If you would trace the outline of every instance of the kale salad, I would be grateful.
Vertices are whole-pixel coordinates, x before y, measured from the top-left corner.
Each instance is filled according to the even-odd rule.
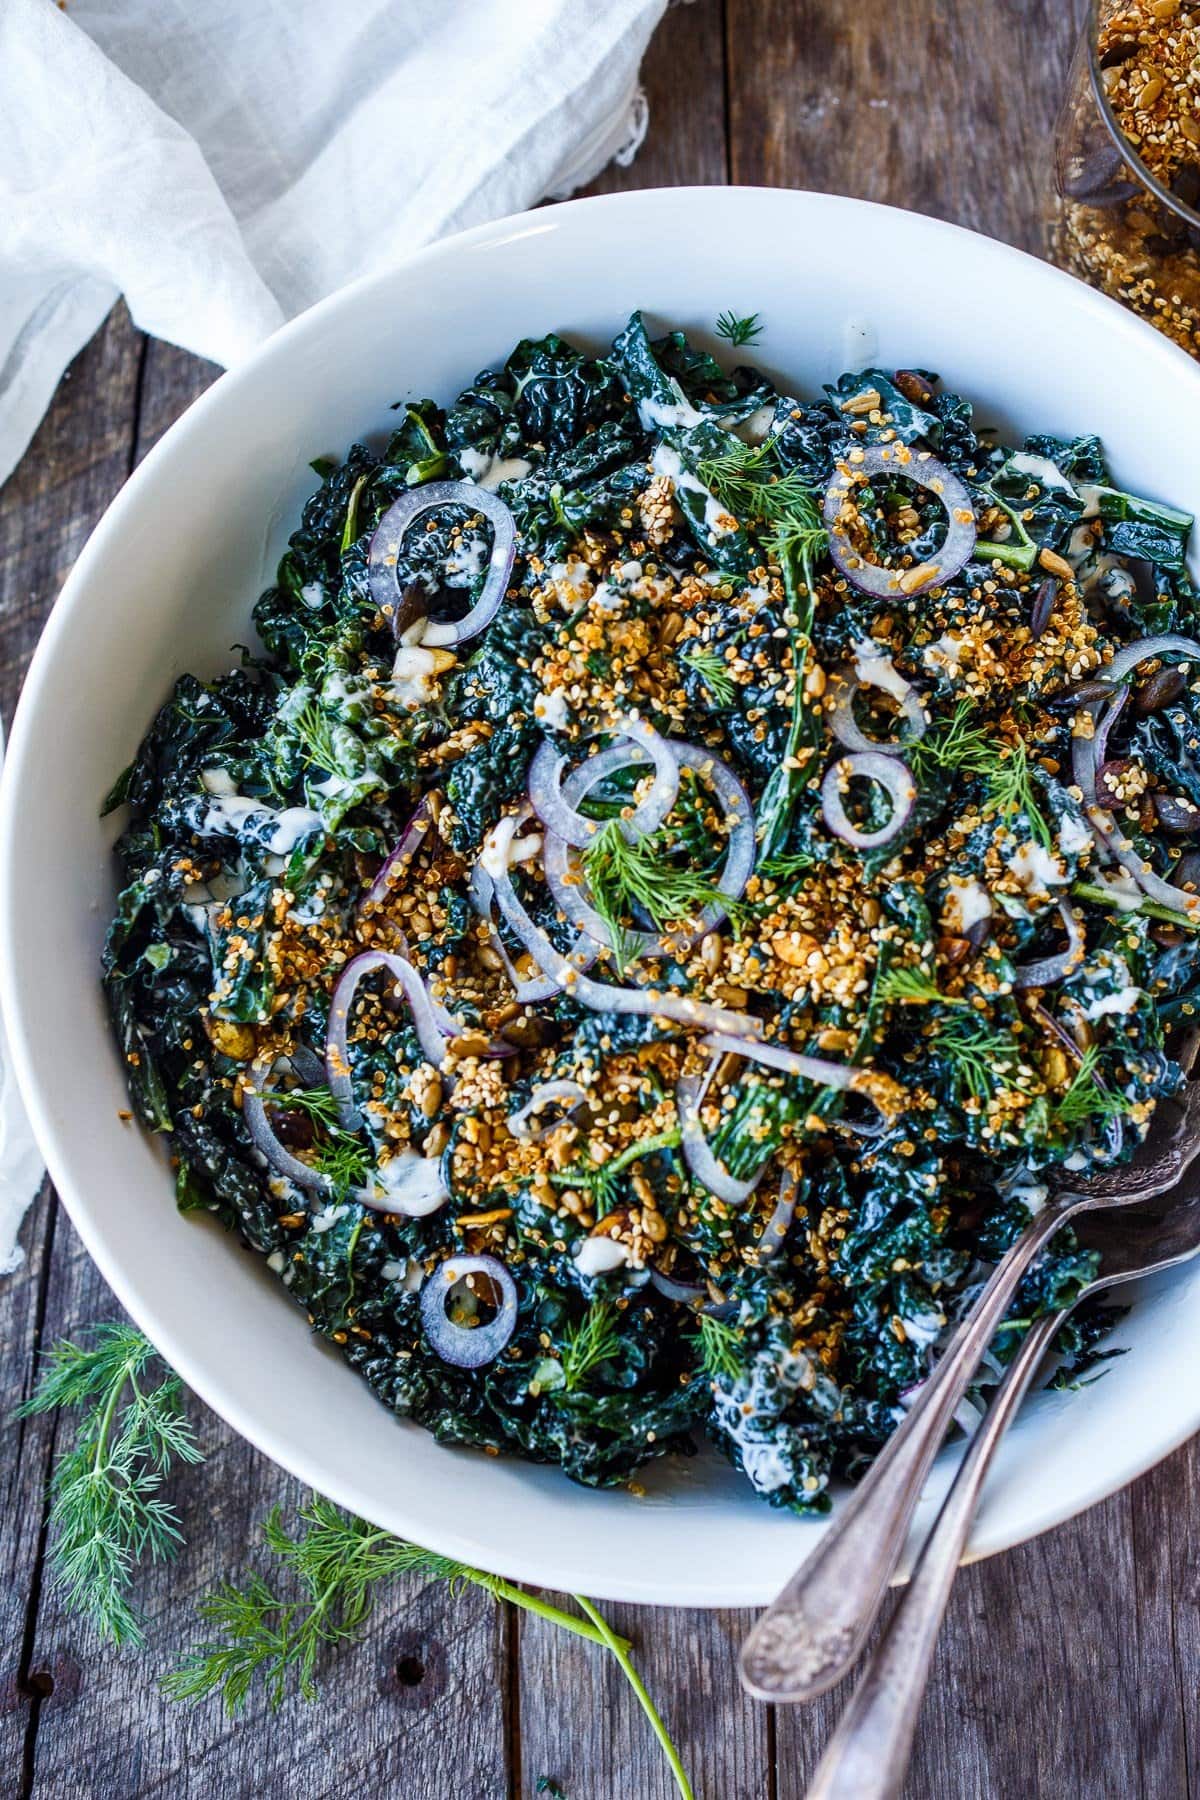
[[[912,1401],[945,1335],[1051,1188],[1131,1156],[1181,1073],[1171,1054],[1200,978],[1200,641],[1185,555],[1192,517],[1115,485],[1095,436],[1004,444],[927,371],[863,369],[804,400],[636,314],[598,358],[553,335],[521,344],[453,401],[400,406],[390,442],[313,465],[320,481],[254,618],[261,647],[220,679],[181,678],[108,802],[128,809],[117,849],[124,884],[104,955],[105,984],[138,1118],[168,1145],[181,1209],[213,1214],[241,1235],[386,1405],[449,1442],[555,1463],[584,1484],[629,1483],[648,1461],[712,1440],[770,1503],[821,1510],[831,1477],[861,1472]],[[1092,1262],[1065,1231],[1036,1265],[989,1359],[992,1378],[1033,1317],[1079,1291]],[[1067,1377],[1096,1358],[1107,1315],[1081,1311],[1060,1340]],[[757,337],[756,319],[719,320],[731,348]]]

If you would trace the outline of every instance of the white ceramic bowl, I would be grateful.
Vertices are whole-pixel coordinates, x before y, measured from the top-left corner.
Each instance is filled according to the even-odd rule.
[[[762,361],[800,393],[863,363],[934,368],[976,402],[981,421],[1064,434],[1099,431],[1123,484],[1187,507],[1200,501],[1200,373],[1187,357],[1112,303],[1013,249],[929,219],[834,197],[764,190],[701,189],[638,193],[565,205],[471,231],[336,295],[281,332],[198,401],[165,437],[108,510],[66,584],[34,659],[11,738],[0,829],[0,972],[19,1077],[47,1163],[80,1233],[116,1295],[194,1390],[238,1431],[302,1480],[382,1526],[507,1576],[604,1597],[688,1605],[765,1603],[824,1527],[770,1510],[715,1456],[653,1469],[645,1497],[580,1489],[555,1471],[438,1446],[423,1430],[396,1421],[309,1329],[270,1275],[213,1225],[176,1216],[160,1146],[117,1119],[126,1093],[95,977],[112,896],[111,826],[99,824],[96,806],[180,671],[226,668],[312,482],[308,459],[389,427],[389,402],[426,393],[446,400],[523,336],[557,330],[600,347],[636,307],[706,338],[723,307],[762,311]],[[1152,1283],[1113,1341],[1132,1349],[1082,1392],[1035,1397],[1004,1446],[971,1542],[983,1556],[1046,1529],[1121,1486],[1200,1427],[1200,1267]],[[952,1458],[934,1476],[923,1517],[944,1489]]]

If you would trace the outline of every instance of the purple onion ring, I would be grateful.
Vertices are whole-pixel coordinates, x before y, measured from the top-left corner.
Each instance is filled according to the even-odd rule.
[[[243,1119],[256,1148],[278,1172],[299,1187],[331,1198],[344,1199],[379,1211],[421,1218],[439,1210],[449,1198],[438,1161],[407,1152],[391,1159],[379,1174],[379,1187],[341,1189],[331,1177],[299,1159],[284,1146],[271,1127],[263,1097],[275,1065],[259,1063],[252,1066],[252,1081],[244,1084],[242,1096]],[[387,1172],[399,1165],[404,1180],[390,1189],[387,1184]]]
[[[571,1101],[563,1117],[567,1117],[588,1099],[587,1091],[578,1081],[563,1078],[545,1081],[535,1088],[526,1104],[509,1116],[506,1122],[509,1133],[516,1138],[528,1141],[540,1141],[561,1123],[561,1119],[544,1126],[530,1125],[530,1119],[545,1107],[557,1101]]]
[[[504,598],[516,553],[516,526],[510,509],[495,495],[468,482],[433,482],[411,490],[397,499],[381,518],[370,542],[367,561],[369,590],[374,603],[397,635],[410,622],[409,609],[398,585],[397,568],[403,537],[416,520],[429,511],[447,505],[463,506],[470,514],[482,514],[493,527],[493,539],[484,586],[475,604],[462,619],[446,626],[443,642],[462,643],[479,634],[492,622]]]
[[[834,762],[827,771],[821,786],[822,813],[829,830],[842,841],[860,850],[883,847],[898,835],[910,815],[916,796],[916,787],[908,767],[896,757],[873,750],[844,757]],[[885,825],[873,832],[863,832],[853,825],[846,813],[842,795],[843,784],[856,777],[876,782],[885,789],[892,804],[892,813]]]
[[[910,597],[948,581],[964,567],[974,552],[977,536],[974,510],[966,486],[944,465],[931,456],[897,443],[861,446],[861,460],[838,462],[826,492],[823,511],[832,560],[851,585],[878,598]],[[918,570],[897,570],[862,560],[840,523],[843,508],[858,483],[878,477],[902,478],[933,494],[947,511],[948,526],[941,547],[925,568],[929,571],[913,582]]]
[[[384,862],[362,902],[360,911],[369,906],[385,908],[390,900],[394,889],[402,879],[424,840],[433,822],[433,817],[428,796],[424,796],[414,811],[397,844]]]
[[[1068,936],[1068,945],[1065,951],[1016,967],[1014,971],[1013,985],[1016,990],[1048,987],[1064,979],[1078,967],[1084,955],[1084,935],[1078,915],[1065,900],[1059,900],[1058,909]]]
[[[759,1183],[770,1159],[765,1160],[753,1175],[745,1180],[737,1180],[722,1166],[709,1145],[700,1120],[699,1107],[703,1085],[697,1077],[685,1076],[677,1083],[676,1096],[682,1156],[691,1174],[712,1194],[727,1205],[737,1207],[744,1205]]]
[[[679,785],[678,766],[667,741],[646,722],[631,714],[612,730],[636,746],[632,753],[617,744],[578,765],[564,784],[562,775],[568,759],[545,739],[533,757],[528,774],[528,797],[542,823],[573,848],[586,847],[602,828],[602,824],[577,812],[575,804],[604,776],[649,759],[654,764],[655,778],[650,790],[621,828],[630,844],[658,829],[675,805]]]
[[[495,1361],[510,1342],[516,1327],[518,1314],[518,1292],[511,1273],[497,1258],[486,1255],[452,1255],[434,1269],[422,1287],[420,1301],[423,1327],[427,1341],[442,1360],[451,1366],[475,1370]],[[484,1274],[499,1290],[502,1299],[494,1317],[488,1324],[474,1327],[458,1325],[447,1314],[446,1305],[454,1286],[472,1274]]]
[[[406,959],[388,952],[372,950],[355,956],[346,964],[332,992],[326,1038],[326,1066],[329,1088],[335,1099],[343,1126],[348,1130],[360,1129],[362,1118],[354,1102],[348,1036],[349,1017],[361,979],[378,970],[387,970],[405,993],[423,1055],[436,1068],[440,1068],[446,1052],[446,1036],[421,976]]]

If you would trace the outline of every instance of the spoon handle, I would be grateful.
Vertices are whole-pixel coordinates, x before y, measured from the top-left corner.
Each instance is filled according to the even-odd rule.
[[[821,1760],[805,1800],[898,1800],[903,1788],[915,1730],[942,1621],[991,1460],[1019,1408],[1032,1379],[1069,1309],[1040,1318],[1028,1333],[999,1386],[983,1422],[974,1435],[911,1579]]]
[[[827,1690],[848,1670],[861,1651],[904,1546],[915,1507],[933,1461],[984,1352],[1032,1261],[1078,1203],[1078,1196],[1062,1195],[1042,1209],[997,1265],[972,1309],[960,1324],[906,1416],[830,1528],[751,1631],[740,1654],[742,1684],[757,1698],[781,1703],[806,1702]]]

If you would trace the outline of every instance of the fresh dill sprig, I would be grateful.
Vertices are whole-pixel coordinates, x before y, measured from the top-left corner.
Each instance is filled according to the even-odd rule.
[[[996,1027],[964,998],[945,995],[928,973],[918,968],[892,966],[878,981],[875,997],[883,1004],[937,1007],[929,1032],[931,1047],[946,1060],[954,1086],[980,1102],[987,1102],[999,1088],[1020,1092],[1025,1082],[1020,1073],[1020,1049],[1010,1032]]]
[[[988,1020],[964,1004],[960,1009],[939,1018],[933,1032],[933,1046],[947,1060],[955,1084],[979,1102],[986,1102],[1001,1088],[1020,1091],[1024,1083],[1018,1068],[1020,1051],[1011,1035],[992,1026]]]
[[[1046,850],[1052,848],[1053,838],[1034,785],[1031,759],[1023,739],[997,741],[982,727],[971,722],[975,711],[970,702],[961,701],[943,728],[910,747],[908,754],[911,767],[919,782],[935,771],[952,770],[986,780],[990,805],[1005,819],[1023,812],[1036,839]]]
[[[552,1173],[550,1179],[553,1184],[570,1188],[582,1187],[590,1194],[597,1217],[602,1217],[616,1205],[619,1197],[620,1176],[634,1163],[660,1151],[674,1149],[680,1144],[680,1132],[676,1127],[651,1136],[636,1140],[615,1156],[603,1163],[585,1161]]]
[[[269,1095],[269,1104],[272,1109],[299,1110],[331,1132],[339,1129],[339,1117],[337,1103],[328,1087],[317,1087],[312,1089],[288,1089],[272,1088]]]
[[[972,722],[977,710],[971,702],[963,700],[958,703],[952,716],[938,729],[908,747],[906,754],[914,773],[920,780],[936,770],[953,769],[967,774],[988,777],[995,769],[996,751],[986,732]]]
[[[314,701],[310,701],[289,721],[291,730],[300,747],[303,760],[310,765],[332,773],[338,770],[338,756],[331,722]]]
[[[51,1566],[69,1609],[88,1618],[102,1636],[117,1644],[143,1644],[143,1621],[130,1602],[129,1590],[138,1561],[171,1558],[183,1543],[177,1512],[159,1491],[174,1462],[199,1463],[203,1458],[183,1409],[179,1377],[152,1369],[157,1353],[147,1338],[132,1325],[114,1321],[95,1326],[90,1345],[61,1340],[52,1347],[36,1391],[17,1411],[21,1417],[67,1408],[84,1408],[75,1441],[58,1462],[51,1484]]]
[[[714,1379],[724,1378],[733,1382],[742,1374],[742,1361],[736,1348],[740,1343],[740,1334],[734,1326],[711,1315],[700,1314],[698,1331],[693,1340],[705,1372]]]
[[[1103,1086],[1095,1071],[1100,1056],[1096,1045],[1088,1047],[1070,1084],[1053,1107],[1053,1119],[1059,1126],[1070,1128],[1095,1120],[1107,1120],[1127,1115],[1130,1104],[1123,1094]]]
[[[737,697],[737,686],[723,657],[716,652],[698,647],[685,651],[680,659],[693,669],[721,707],[730,707]]]
[[[581,853],[582,867],[593,905],[618,945],[625,932],[625,920],[635,906],[641,906],[659,932],[694,918],[715,901],[732,913],[735,905],[720,893],[712,879],[689,865],[670,860],[671,834],[661,829],[630,843],[620,819],[608,821]]]
[[[881,977],[876,990],[876,997],[884,1004],[922,1005],[926,1004],[965,1005],[964,1001],[944,996],[933,978],[919,968],[892,966]]]
[[[262,1684],[270,1708],[278,1709],[293,1682],[307,1701],[317,1697],[319,1660],[326,1649],[360,1639],[382,1586],[406,1574],[446,1582],[453,1594],[467,1583],[611,1652],[642,1707],[670,1765],[682,1800],[695,1798],[678,1753],[631,1660],[629,1641],[617,1635],[589,1599],[572,1595],[583,1616],[565,1610],[500,1578],[395,1537],[314,1494],[299,1514],[297,1533],[288,1532],[277,1507],[264,1524],[264,1541],[290,1580],[293,1598],[278,1594],[260,1574],[250,1574],[241,1587],[227,1583],[200,1602],[200,1616],[214,1633],[162,1679],[162,1691],[170,1700],[197,1701],[219,1693],[230,1716],[239,1712],[255,1684]]]
[[[1002,817],[1009,818],[1017,814],[1024,814],[1034,836],[1045,850],[1052,849],[1053,840],[1049,825],[1041,809],[1033,783],[1030,758],[1023,740],[1019,739],[1013,744],[999,750],[997,766],[988,783],[990,800]]]
[[[449,1583],[453,1590],[468,1582],[598,1644],[605,1641],[595,1627],[493,1575],[426,1550],[344,1512],[322,1497],[313,1494],[298,1516],[299,1533],[290,1534],[276,1506],[263,1525],[263,1539],[300,1591],[296,1598],[284,1598],[259,1574],[251,1574],[242,1587],[226,1583],[199,1602],[200,1617],[214,1633],[162,1679],[162,1691],[171,1700],[197,1700],[219,1692],[229,1714],[237,1714],[255,1683],[263,1683],[272,1710],[281,1704],[293,1679],[305,1700],[317,1697],[317,1662],[324,1648],[360,1638],[381,1585],[409,1573]]]
[[[300,1111],[320,1126],[327,1141],[313,1146],[307,1155],[313,1167],[330,1178],[338,1194],[344,1194],[354,1187],[367,1185],[373,1166],[371,1154],[359,1140],[341,1126],[336,1101],[327,1086],[310,1089],[273,1089],[268,1097],[271,1108]]]
[[[608,1301],[598,1301],[591,1304],[578,1323],[566,1331],[559,1359],[562,1365],[565,1390],[572,1391],[583,1384],[592,1371],[618,1354],[620,1347],[616,1308]]]
[[[763,327],[759,322],[759,316],[757,312],[745,317],[739,317],[731,310],[726,310],[719,315],[716,325],[716,333],[736,347],[741,347],[755,342],[761,335]]]

